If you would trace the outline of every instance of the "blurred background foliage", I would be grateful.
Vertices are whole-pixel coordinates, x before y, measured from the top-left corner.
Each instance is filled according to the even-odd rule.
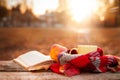
[[[120,0],[93,0],[94,2],[97,1],[99,4],[100,5],[93,8],[97,10],[89,17],[87,17],[87,19],[82,20],[82,22],[76,20],[80,19],[80,15],[79,17],[78,15],[83,12],[84,13],[85,8],[82,9],[82,10],[79,8],[81,4],[84,4],[86,8],[90,4],[89,2],[90,0],[81,1],[81,0],[51,0],[51,4],[50,1],[50,0],[13,0],[0,0],[0,27],[37,27],[60,27],[75,26],[84,26],[88,25],[92,26],[109,27],[119,27],[120,23]],[[71,8],[70,3],[73,1],[75,2],[79,1],[80,3],[75,6],[75,3]],[[73,19],[76,14],[77,12],[77,19],[75,20]],[[74,12],[76,8],[76,10],[75,14],[72,14],[72,8]],[[39,12],[43,10],[44,8],[44,12]],[[42,9],[41,5],[42,6],[44,7]],[[54,10],[52,10],[53,8],[54,7]],[[47,1],[46,2],[46,3],[43,2]],[[40,4],[41,6],[39,6]],[[51,7],[52,5],[53,7]],[[82,11],[79,11],[80,10]]]

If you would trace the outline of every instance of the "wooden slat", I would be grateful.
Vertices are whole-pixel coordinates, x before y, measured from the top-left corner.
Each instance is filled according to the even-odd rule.
[[[26,72],[28,70],[26,70],[22,67],[14,62],[15,61],[9,60],[11,61],[0,61],[0,72]]]
[[[71,77],[67,77],[63,75],[61,75],[51,72],[0,72],[0,80],[120,80],[120,74],[113,73],[115,74],[111,73],[105,73],[95,74],[85,73]]]
[[[0,61],[0,72],[30,72],[28,71],[18,64],[16,63],[12,60],[10,61]],[[47,72],[45,71],[47,70],[40,70],[36,71],[33,72]],[[48,73],[50,70],[47,71]]]
[[[50,71],[46,72],[47,71],[30,72],[28,72],[19,65],[15,63],[12,61],[0,61],[0,80],[120,80],[120,73],[109,73],[111,72],[104,73],[94,73],[96,74],[90,73],[82,73],[79,75],[78,75],[71,77],[67,77],[63,75],[57,74]]]

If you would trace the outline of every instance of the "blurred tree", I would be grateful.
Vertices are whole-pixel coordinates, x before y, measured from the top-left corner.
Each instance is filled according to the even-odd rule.
[[[114,27],[118,25],[117,23],[118,19],[117,20],[118,16],[117,17],[118,8],[117,7],[119,3],[119,0],[98,0],[100,4],[98,5],[100,5],[98,11],[100,13],[98,13],[100,17],[100,19],[103,23],[104,21],[104,26],[107,27],[107,26],[110,27]]]
[[[120,0],[115,0],[115,6],[114,10],[116,13],[116,21],[118,27],[120,24]]]
[[[6,1],[4,0],[0,0],[0,22],[3,18],[4,17],[8,15],[8,11],[5,6],[6,6]]]
[[[20,8],[21,12],[21,13],[25,13],[27,9],[27,0],[22,0]]]
[[[60,23],[66,25],[69,23],[70,23],[71,19],[70,14],[66,14],[68,13],[65,11],[60,11],[62,12],[57,12],[57,15],[56,16],[59,22]]]
[[[6,4],[6,0],[0,0],[0,6],[4,6],[5,8]]]

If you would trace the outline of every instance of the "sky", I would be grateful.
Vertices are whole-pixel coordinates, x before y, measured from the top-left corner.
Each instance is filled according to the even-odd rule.
[[[55,10],[56,10],[58,6],[59,5],[58,0],[33,0],[33,8],[32,6],[33,11],[36,15],[43,14],[47,11],[45,10],[52,10],[50,11]]]
[[[46,12],[46,10],[51,10],[52,11],[52,10],[56,10],[58,8],[58,5],[59,5],[59,0],[25,0],[23,1],[23,0],[6,0],[7,1],[7,7],[8,7],[8,9],[11,9],[12,7],[16,7],[18,4],[22,4],[21,8],[24,10],[26,7],[32,10],[32,11],[35,15],[41,15],[44,14]],[[24,5],[24,2],[26,5]],[[25,2],[24,1],[25,1]]]

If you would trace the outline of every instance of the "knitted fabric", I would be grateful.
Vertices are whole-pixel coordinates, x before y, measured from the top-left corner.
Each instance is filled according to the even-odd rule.
[[[82,56],[79,56],[69,61],[69,63],[70,63],[75,66],[81,68],[86,67],[88,63],[89,65],[90,61],[88,57],[89,56],[84,55],[80,55]]]
[[[83,72],[95,72],[96,68],[91,62],[89,63],[84,67],[80,69],[82,73]]]
[[[101,48],[97,48],[97,51],[93,52],[90,52],[86,54],[87,56],[92,57],[98,57],[103,56],[103,52]]]
[[[62,74],[59,69],[60,69],[60,64],[59,63],[55,63],[51,65],[50,68],[53,72],[60,74]]]
[[[97,52],[101,53],[100,54],[100,56],[103,56],[103,51],[99,46],[97,49]]]
[[[62,53],[58,55],[58,59],[60,63],[61,64],[65,64],[69,61],[73,59],[79,57],[77,56],[82,56],[79,54],[75,54],[73,55],[65,53],[67,52],[62,52]]]
[[[100,53],[96,51],[97,52],[91,52],[87,54],[73,54],[73,55],[65,53],[66,52],[62,52],[58,57],[58,61],[59,59],[60,64],[67,64],[65,63],[69,62],[77,66],[78,64],[79,66],[77,67],[80,67],[80,63],[82,68],[83,64],[84,66],[90,62],[89,57],[100,57],[101,55],[101,53]]]
[[[55,63],[51,65],[50,68],[53,72],[60,74],[63,74],[67,76],[71,76],[75,75],[80,74],[80,69],[76,67],[75,66],[68,63],[63,65],[60,65],[59,63]]]
[[[107,66],[113,67],[118,65],[117,59],[113,56],[103,55],[105,56],[95,57],[90,57],[90,59],[93,64],[96,68],[96,72],[106,72],[107,70]]]
[[[65,64],[66,66],[64,67],[66,67],[64,71],[64,74],[67,76],[71,76],[75,75],[80,74],[80,69],[77,67],[68,63],[69,64]]]
[[[79,56],[69,61],[65,64],[62,65],[63,67],[61,72],[61,67],[60,63],[56,63],[51,65],[50,68],[53,72],[61,74],[64,74],[68,76],[72,76],[78,74],[80,74],[81,71],[86,72],[84,71],[89,72],[106,72],[108,70],[107,67],[108,66],[112,65],[113,66],[117,66],[118,64],[116,57],[112,56],[104,55],[105,56],[95,57],[89,57],[89,58],[88,60],[88,56],[85,55]],[[120,71],[120,67],[115,69],[117,70],[115,71]]]
[[[102,56],[103,57],[90,57],[91,62],[92,62],[96,69],[94,72],[106,72],[107,70],[106,66],[107,64],[107,58]]]
[[[107,65],[111,67],[114,67],[118,65],[117,57],[110,55],[104,55],[108,58],[108,62]]]
[[[120,72],[120,66],[116,68],[116,72]]]

